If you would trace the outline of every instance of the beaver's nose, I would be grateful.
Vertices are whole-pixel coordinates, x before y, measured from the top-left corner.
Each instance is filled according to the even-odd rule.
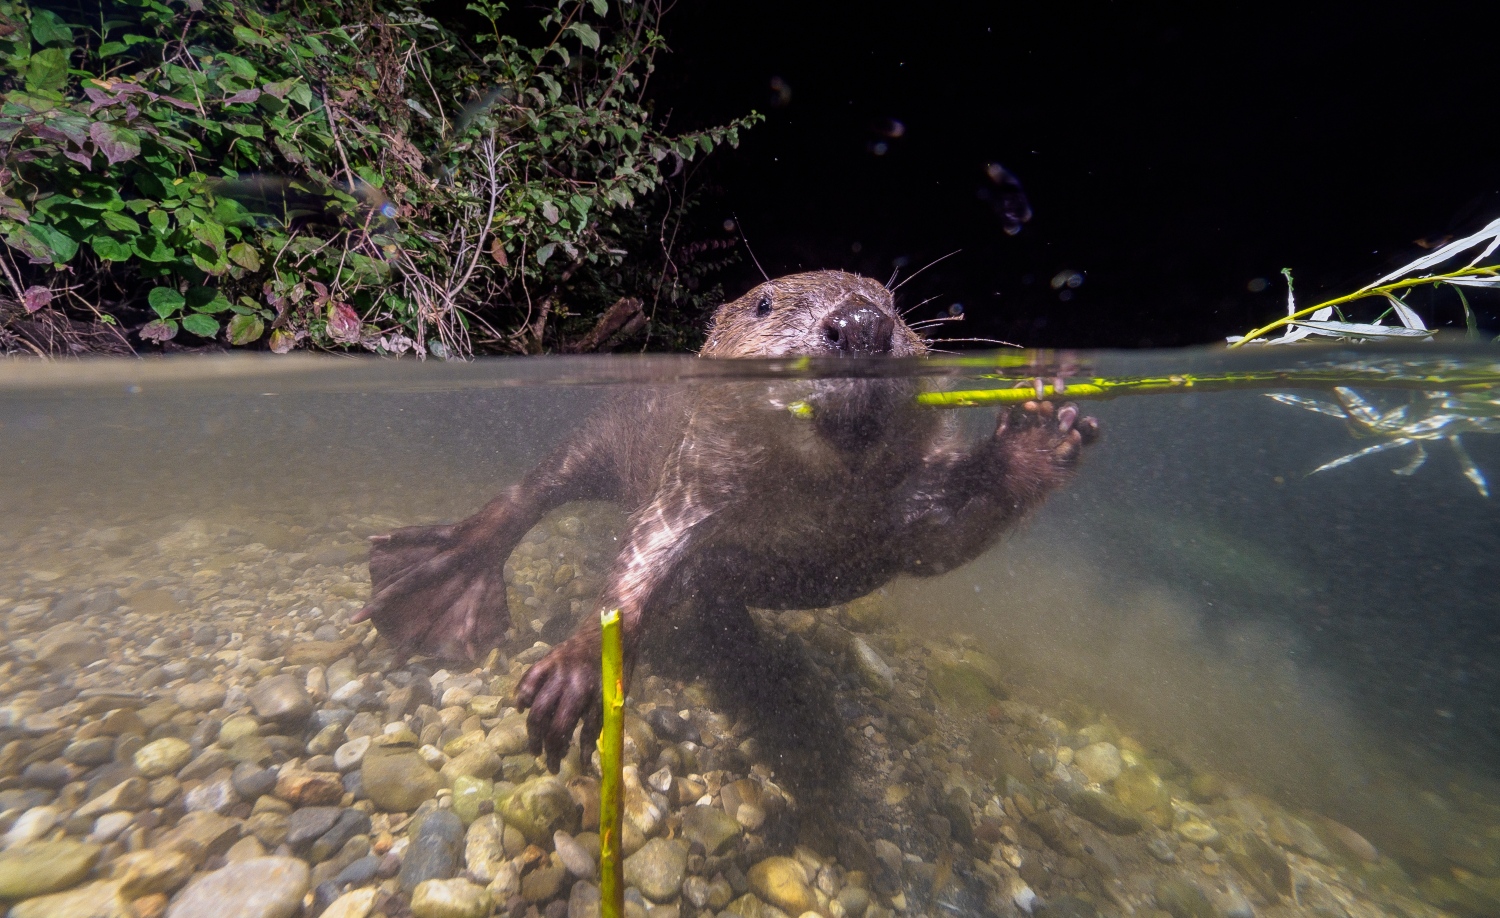
[[[843,305],[825,317],[822,323],[822,333],[830,349],[842,355],[881,354],[891,351],[895,322],[892,316],[872,305],[857,302]]]

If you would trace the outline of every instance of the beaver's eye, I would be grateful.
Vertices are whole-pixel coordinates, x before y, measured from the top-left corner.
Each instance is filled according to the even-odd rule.
[[[770,315],[772,311],[772,299],[769,294],[763,294],[759,300],[756,307],[756,315],[759,317],[765,317]]]

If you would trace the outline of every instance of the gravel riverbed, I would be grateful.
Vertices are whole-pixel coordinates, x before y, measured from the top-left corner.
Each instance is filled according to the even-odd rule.
[[[586,505],[553,514],[524,541],[508,563],[515,630],[480,666],[421,658],[401,660],[370,625],[348,623],[368,593],[365,536],[411,522],[350,513],[323,515],[315,526],[288,515],[195,517],[85,529],[69,519],[46,520],[0,540],[0,903],[16,918],[365,918],[591,917],[598,914],[598,779],[574,751],[554,777],[526,749],[525,718],[512,707],[520,674],[587,613],[616,545],[617,512]],[[751,709],[675,666],[648,660],[638,669],[627,709],[626,908],[631,918],[891,918],[921,915],[1158,916],[1177,918],[1500,914],[1500,822],[1480,806],[1420,877],[1349,828],[1316,813],[1294,811],[1142,745],[1104,712],[1021,703],[1005,672],[970,636],[924,634],[915,615],[877,595],[834,609],[755,614],[769,649],[827,689],[825,735],[808,740],[795,710]],[[822,773],[793,758],[822,749]]]

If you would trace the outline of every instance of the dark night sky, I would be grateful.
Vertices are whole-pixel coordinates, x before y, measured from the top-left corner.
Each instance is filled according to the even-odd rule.
[[[1281,267],[1295,270],[1300,298],[1351,290],[1421,253],[1412,241],[1473,229],[1500,214],[1500,148],[1493,43],[1476,17],[1483,4],[1312,4],[1279,13],[1260,3],[1211,14],[1137,3],[879,4],[793,0],[680,2],[664,22],[673,54],[662,57],[651,90],[676,130],[718,123],[753,108],[769,115],[736,150],[717,153],[696,175],[712,193],[703,214],[711,224],[735,212],[767,273],[837,266],[886,279],[897,257],[916,267],[955,248],[964,250],[902,289],[905,305],[937,295],[920,317],[962,302],[969,319],[948,334],[996,336],[1028,346],[1162,346],[1209,342],[1275,317],[1285,306]],[[1014,238],[979,194],[989,162],[1001,163],[1024,184],[1036,217]],[[727,291],[736,295],[759,278],[748,259],[725,275]],[[1048,282],[1065,269],[1085,275],[1066,302]],[[790,102],[773,106],[773,77],[790,87]],[[1481,322],[1500,327],[1500,303],[1490,302]],[[901,137],[882,136],[888,118],[905,126]],[[1246,287],[1257,276],[1270,284],[1258,295]]]

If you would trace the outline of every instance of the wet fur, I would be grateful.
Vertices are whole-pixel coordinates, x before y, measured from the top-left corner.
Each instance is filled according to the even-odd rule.
[[[575,500],[611,500],[633,511],[599,605],[621,610],[627,658],[635,660],[642,631],[666,609],[685,605],[703,615],[710,647],[732,673],[736,666],[778,667],[738,651],[762,649],[745,608],[820,608],[860,597],[901,574],[934,575],[972,560],[1065,480],[1096,424],[1071,407],[1036,401],[1001,413],[994,435],[973,445],[964,441],[944,413],[916,407],[917,380],[899,378],[735,381],[633,394],[591,417],[559,450],[478,513],[456,525],[406,528],[372,540],[372,601],[359,613],[402,649],[476,657],[498,641],[509,623],[502,569],[512,549],[548,509]],[[703,357],[922,355],[924,343],[898,316],[889,290],[872,280],[840,272],[814,272],[769,281],[716,311]],[[599,623],[592,616],[573,636],[558,644],[526,673],[517,689],[534,748],[555,772],[580,720],[586,758],[599,731]],[[785,409],[796,400],[813,406],[813,421],[804,420]]]

